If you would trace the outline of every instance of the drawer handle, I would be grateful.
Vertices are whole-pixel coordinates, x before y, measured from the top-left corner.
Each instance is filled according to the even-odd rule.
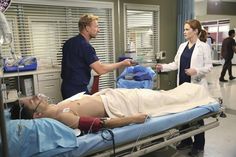
[[[49,85],[45,86],[45,88],[50,88],[56,86],[54,85]]]
[[[46,75],[43,77],[48,78],[50,78],[56,76],[54,75]]]
[[[41,77],[56,77],[58,75],[52,74],[49,74],[45,75],[38,75]]]

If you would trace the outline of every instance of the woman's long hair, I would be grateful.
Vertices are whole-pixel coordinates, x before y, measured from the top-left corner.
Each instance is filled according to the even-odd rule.
[[[201,32],[199,36],[199,40],[203,41],[204,42],[208,41],[207,40],[207,32],[205,30],[201,30]]]
[[[194,30],[198,30],[197,36],[198,34],[199,40],[200,40],[204,42],[208,41],[207,40],[207,35],[206,31],[202,29],[201,23],[197,20],[196,19],[192,19],[185,22],[185,24],[187,24]]]

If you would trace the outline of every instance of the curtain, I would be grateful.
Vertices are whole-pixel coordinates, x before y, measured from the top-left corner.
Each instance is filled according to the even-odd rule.
[[[178,16],[177,27],[177,46],[178,48],[180,44],[185,41],[183,33],[184,29],[183,30],[184,23],[186,20],[193,19],[194,17],[194,0],[178,0],[177,3],[177,12]]]

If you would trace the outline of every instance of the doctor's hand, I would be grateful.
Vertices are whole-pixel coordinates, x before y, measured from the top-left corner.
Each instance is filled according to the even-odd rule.
[[[133,65],[132,61],[134,60],[131,59],[126,59],[122,61],[121,60],[122,66],[127,67],[128,66],[132,66]]]
[[[161,72],[163,70],[163,66],[161,64],[157,64],[156,67],[157,72]]]
[[[186,75],[191,76],[198,74],[197,73],[196,69],[192,68],[188,68],[190,69],[185,69],[185,71]]]

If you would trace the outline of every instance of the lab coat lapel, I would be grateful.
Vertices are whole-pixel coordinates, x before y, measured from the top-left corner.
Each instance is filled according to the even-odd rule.
[[[180,69],[180,60],[182,54],[188,43],[189,42],[187,42],[183,43],[183,44],[179,49],[180,54],[179,52],[179,59],[178,57],[179,64],[178,62],[179,65],[178,65]]]
[[[184,50],[188,43],[188,41],[186,41],[186,42],[180,45],[178,52],[179,53],[178,58],[178,70],[179,68],[180,70],[180,62],[181,56]],[[179,69],[177,75],[177,85],[179,85]]]
[[[190,68],[195,67],[197,66],[195,65],[200,63],[198,62],[202,62],[201,61],[197,59],[197,55],[200,55],[198,54],[199,52],[199,48],[201,45],[201,43],[199,39],[197,39],[197,41],[193,51],[191,59],[191,63]]]

